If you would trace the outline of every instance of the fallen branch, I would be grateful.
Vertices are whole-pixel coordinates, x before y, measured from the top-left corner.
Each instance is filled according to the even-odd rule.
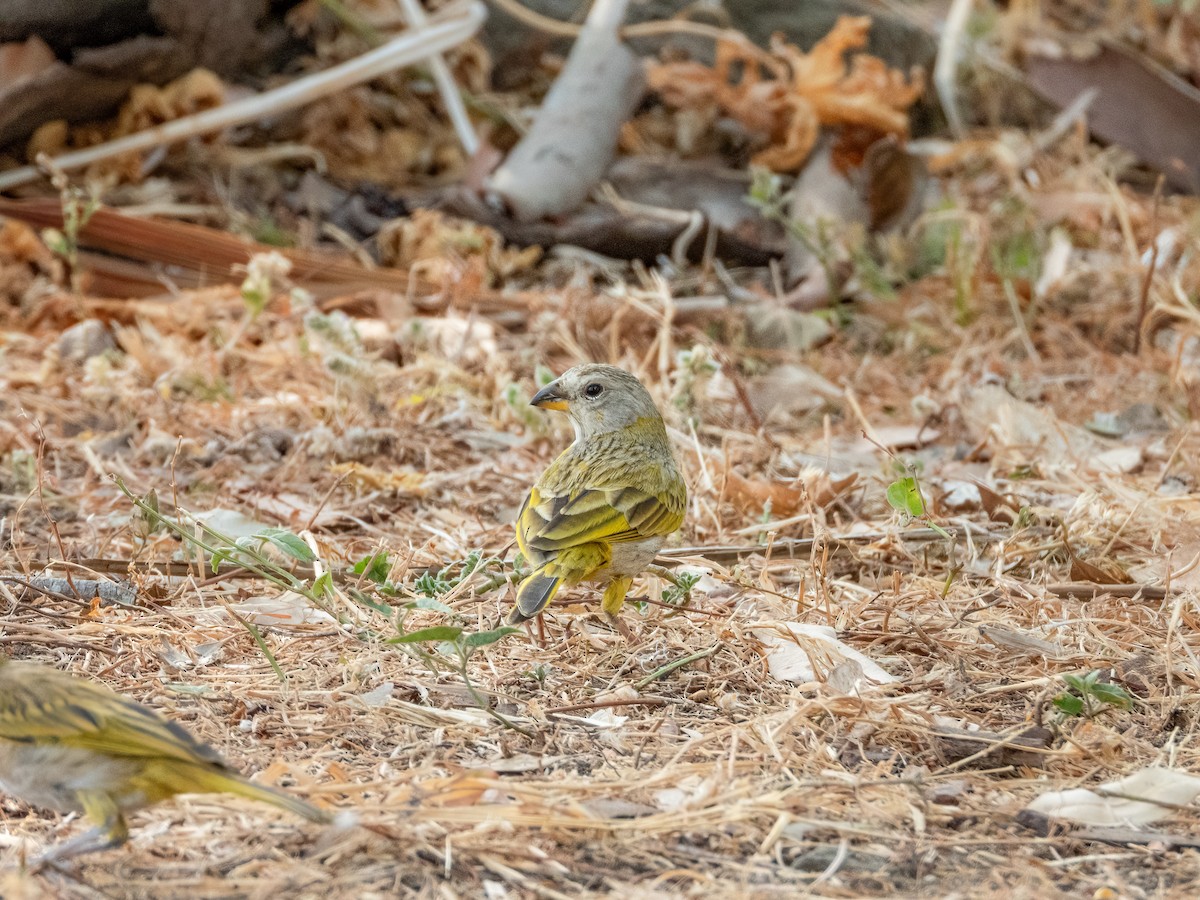
[[[643,95],[645,80],[639,60],[617,37],[629,0],[599,0],[592,9],[560,75],[546,97],[532,127],[490,179],[487,192],[517,220],[527,222],[568,213],[580,207],[604,175],[615,157],[619,131]]]

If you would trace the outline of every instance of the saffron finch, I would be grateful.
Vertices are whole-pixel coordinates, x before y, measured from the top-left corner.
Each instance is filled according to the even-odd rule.
[[[221,759],[217,752],[150,709],[103,686],[41,665],[12,661],[0,655],[0,788],[30,804],[63,812],[82,811],[97,827],[49,852],[40,862],[119,846],[129,838],[124,814],[182,793],[226,792],[280,806],[314,822],[330,823],[330,814],[282,791],[249,782]]]
[[[647,390],[633,374],[609,365],[587,364],[574,367],[536,393],[531,406],[568,412],[575,430],[575,440],[545,471],[527,497],[516,522],[516,543],[533,570],[518,586],[516,604],[507,619],[511,625],[540,615],[561,586],[592,580],[605,586],[601,608],[616,621],[633,578],[647,570],[669,535],[678,530],[683,522],[687,496],[685,484],[671,449],[664,423]],[[674,581],[670,574],[656,568],[656,572]]]

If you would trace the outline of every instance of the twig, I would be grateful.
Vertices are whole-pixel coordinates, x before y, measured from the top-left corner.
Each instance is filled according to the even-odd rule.
[[[778,539],[773,542],[771,552],[773,557],[792,558],[811,551],[815,546],[867,544],[892,539],[902,542],[923,542],[944,540],[944,536],[932,529],[924,528],[900,532],[866,532],[847,535],[823,535],[816,538]],[[674,548],[660,552],[659,558],[668,563],[691,557],[699,557],[715,562],[740,559],[745,556],[763,553],[765,548],[760,544],[741,545],[718,545]],[[973,537],[986,541],[1005,540],[1011,536],[977,531]],[[952,536],[956,536],[956,531],[948,529]]]
[[[0,580],[26,587],[55,597],[72,594],[74,599],[85,601],[96,599],[127,606],[135,605],[137,597],[136,590],[130,585],[91,579],[67,579],[48,577],[35,577],[27,578],[0,574]]]
[[[713,655],[722,645],[718,643],[709,648],[691,654],[666,664],[634,684],[635,690],[642,690],[651,683],[685,665]]]
[[[628,706],[646,706],[650,707],[666,705],[668,701],[663,698],[638,698],[636,699],[622,699],[575,704],[559,707],[550,708],[544,711],[548,714],[569,713],[584,710],[594,710],[608,708]]]
[[[716,41],[733,41],[749,49],[761,60],[771,60],[769,54],[753,44],[740,31],[677,18],[641,22],[623,26],[618,33],[624,39],[655,37],[676,34],[688,34],[710,38]],[[524,5],[517,0],[487,0],[491,5],[528,26],[552,35],[569,38],[577,38],[583,30],[583,26],[546,16]]]
[[[1044,586],[1044,590],[1057,596],[1099,597],[1104,595],[1122,598],[1140,597],[1147,600],[1163,600],[1169,595],[1165,588],[1138,584],[1102,584],[1087,582],[1052,584]]]
[[[1159,208],[1164,180],[1164,176],[1160,174],[1157,180],[1153,199],[1152,216],[1152,232],[1154,236],[1151,243],[1150,256],[1146,272],[1141,286],[1138,317],[1134,338],[1134,355],[1140,354],[1144,328],[1149,306],[1149,297],[1153,278],[1157,265],[1159,249],[1159,237],[1158,230]]]
[[[444,58],[439,53],[432,53],[424,59],[428,65],[460,142],[468,157],[474,156],[479,147],[479,140],[472,125],[460,92],[449,67]],[[397,0],[411,29],[419,31],[427,27],[429,18],[417,0]]]

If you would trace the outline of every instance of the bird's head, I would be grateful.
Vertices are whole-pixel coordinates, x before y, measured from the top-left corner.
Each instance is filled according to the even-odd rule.
[[[577,439],[624,429],[642,420],[661,422],[661,418],[648,391],[634,375],[613,366],[602,364],[582,364],[571,369],[536,393],[531,400],[531,406],[566,411],[575,427]]]

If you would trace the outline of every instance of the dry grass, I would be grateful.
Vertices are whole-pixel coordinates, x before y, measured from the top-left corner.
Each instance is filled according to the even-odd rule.
[[[92,676],[167,713],[258,777],[359,815],[364,826],[327,835],[274,811],[220,798],[185,798],[136,815],[129,847],[80,861],[71,874],[22,875],[10,867],[82,826],[3,799],[2,896],[249,897],[916,896],[1196,896],[1196,851],[1039,837],[1013,820],[1042,791],[1107,781],[1155,763],[1200,770],[1196,555],[1200,553],[1196,416],[1197,238],[1182,204],[1151,205],[1101,181],[1098,164],[1078,147],[1040,163],[1040,189],[1023,188],[1038,236],[1058,223],[1088,250],[1018,326],[986,261],[975,274],[965,315],[943,270],[911,283],[896,300],[859,303],[822,348],[792,354],[716,345],[697,324],[669,325],[674,294],[665,282],[635,282],[615,300],[572,287],[550,293],[525,328],[507,332],[480,316],[358,321],[366,349],[340,346],[282,295],[249,324],[235,288],[188,292],[168,304],[143,303],[113,326],[117,348],[79,362],[58,334],[90,301],[29,288],[38,267],[9,246],[4,267],[29,305],[9,310],[3,345],[0,485],[8,581],[0,583],[0,637],[9,653]],[[280,593],[262,580],[168,566],[182,545],[163,533],[145,536],[110,474],[194,513],[223,508],[309,535],[323,562],[339,569],[384,546],[393,558],[398,606],[415,596],[417,574],[478,552],[503,556],[523,492],[570,432],[505,397],[528,397],[536,363],[559,370],[583,358],[609,359],[641,373],[669,414],[693,497],[679,545],[713,573],[688,609],[652,604],[624,616],[642,642],[630,647],[596,614],[596,598],[581,589],[552,610],[543,643],[522,632],[474,653],[467,674],[517,732],[483,713],[452,667],[432,668],[394,644],[395,623],[352,599],[362,580],[342,576],[328,615],[300,625],[275,622],[255,604]],[[787,621],[829,625],[898,680],[858,690],[774,680],[752,628]],[[959,535],[953,550],[892,514],[883,499],[893,464],[861,432],[893,442],[915,462],[938,523]],[[1050,704],[1065,675],[1097,669],[1136,695],[1133,708],[1062,721]],[[474,632],[494,626],[512,594],[474,577],[441,597],[454,612],[411,611],[405,630],[454,620]],[[817,372],[839,389],[825,396],[793,373],[793,412],[750,411],[767,369],[782,361]],[[35,591],[24,581],[127,578],[138,591],[130,606]],[[949,186],[995,238],[1011,225],[992,180],[958,176]],[[1132,354],[1143,270],[1136,255],[1167,227],[1178,237],[1151,286],[1147,340]],[[1101,439],[1080,428],[1096,413],[1137,409],[1144,414],[1120,439]],[[1196,810],[1184,806],[1158,827],[1200,836]],[[1100,567],[1125,570],[1134,586],[1079,585]],[[285,681],[228,607],[254,617]],[[782,523],[761,508],[763,496],[796,500]],[[758,547],[737,556],[704,552],[721,544]],[[854,472],[859,479],[840,492],[821,487]],[[996,492],[962,500],[964,481]],[[1113,471],[1112,449],[1132,454]],[[816,536],[793,551],[784,539]]]

